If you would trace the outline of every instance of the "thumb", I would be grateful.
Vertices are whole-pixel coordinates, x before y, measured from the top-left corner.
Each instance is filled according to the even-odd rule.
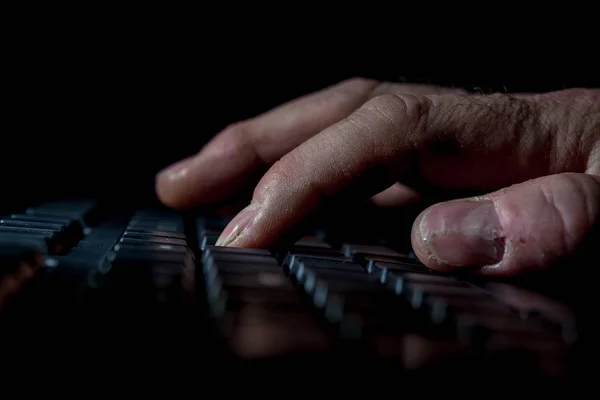
[[[486,275],[509,276],[546,269],[564,257],[571,255],[600,222],[600,177],[588,174],[563,173],[544,177],[518,184],[484,196],[436,204],[423,212],[415,221],[412,232],[412,243],[414,251],[421,261],[431,268],[440,271],[451,271],[467,267],[481,267],[480,272]]]

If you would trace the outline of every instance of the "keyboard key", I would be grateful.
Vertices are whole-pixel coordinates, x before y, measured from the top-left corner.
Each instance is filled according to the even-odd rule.
[[[403,254],[396,251],[383,246],[367,245],[363,245],[350,243],[346,243],[342,245],[342,253],[346,256],[350,258],[355,257],[378,256],[387,257],[391,257],[408,258],[406,254]]]
[[[408,273],[427,274],[433,273],[431,270],[423,266],[402,264],[387,263],[371,261],[366,265],[367,272],[377,277],[381,277],[383,275],[400,275]]]
[[[292,246],[295,250],[299,250],[303,248],[313,248],[317,249],[320,248],[327,249],[331,249],[332,247],[321,239],[315,236],[305,236],[299,240]]]
[[[63,248],[55,238],[53,232],[39,233],[15,232],[0,232],[0,243],[12,243],[16,242],[25,243],[30,243],[47,254],[58,254],[62,252]]]
[[[155,230],[139,229],[127,229],[123,236],[124,237],[154,237],[165,238],[180,239],[182,240],[186,238],[185,234],[177,232],[159,231]]]
[[[206,264],[212,262],[235,264],[241,265],[242,269],[244,265],[263,264],[279,265],[274,257],[267,253],[267,255],[250,254],[242,252],[215,252],[214,251],[203,254],[203,263]]]
[[[226,254],[234,256],[237,255],[255,255],[266,256],[270,257],[271,253],[267,250],[263,249],[243,248],[238,248],[215,246],[207,246],[203,254],[204,258],[205,257],[211,254]]]
[[[158,251],[163,252],[169,252],[186,254],[190,253],[189,248],[185,246],[170,244],[140,243],[142,242],[128,243],[122,243],[120,242],[113,247],[114,251],[124,250],[139,251],[145,251],[154,252]]]
[[[187,244],[186,240],[164,237],[157,237],[137,235],[130,235],[126,236],[123,236],[120,240],[121,243],[132,243],[155,244],[169,244],[173,245],[186,246]]]
[[[286,258],[289,255],[306,258],[321,259],[344,262],[350,260],[341,253],[335,250],[324,249],[310,248],[304,248],[302,249],[293,249],[288,252],[282,254],[282,260]]]
[[[349,261],[342,258],[339,260],[323,258],[315,258],[303,256],[299,256],[294,254],[288,254],[283,264],[289,273],[294,273],[294,271],[302,265],[307,268],[324,269],[331,269],[343,271],[351,273],[356,272],[364,274],[366,272],[364,268],[358,264]]]

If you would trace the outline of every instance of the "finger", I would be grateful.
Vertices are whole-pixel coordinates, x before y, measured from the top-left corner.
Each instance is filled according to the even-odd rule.
[[[383,95],[369,101],[347,118],[316,135],[283,157],[265,174],[255,189],[251,204],[234,218],[223,234],[218,244],[240,247],[262,247],[271,245],[280,235],[329,199],[346,194],[365,199],[387,188],[411,171],[411,167],[419,167],[416,175],[442,187],[484,189],[501,187],[558,170],[569,171],[583,170],[591,152],[597,130],[590,120],[600,115],[594,102],[599,93],[592,91],[576,97],[577,104],[563,110],[573,96],[571,92],[521,99],[504,96],[464,96],[446,95],[422,97]],[[472,163],[467,167],[465,159]]]
[[[415,253],[421,261],[431,268],[442,271],[451,271],[463,268],[481,267],[480,272],[487,275],[508,276],[539,271],[553,266],[560,260],[574,252],[600,220],[600,177],[588,174],[565,173],[535,179],[480,197],[452,201],[435,205],[426,210],[416,219],[412,233],[412,243]]]
[[[158,174],[156,185],[157,196],[167,205],[176,208],[186,208],[200,204],[211,204],[231,195],[262,166],[267,166],[298,145],[321,130],[345,117],[367,100],[370,92],[378,85],[376,81],[361,79],[351,79],[324,90],[298,99],[274,109],[256,118],[229,126],[219,134],[197,154],[175,164]]]
[[[256,118],[230,126],[218,135],[198,154],[179,162],[157,175],[156,190],[159,197],[165,204],[175,208],[187,208],[200,204],[211,204],[226,198],[239,191],[241,186],[255,183],[259,177],[252,179],[261,167],[267,167],[306,140],[327,127],[346,117],[370,98],[385,92],[394,93],[408,93],[421,95],[435,93],[459,92],[459,89],[437,87],[428,85],[381,83],[371,80],[357,78],[348,80],[316,93],[301,98],[276,108]]]

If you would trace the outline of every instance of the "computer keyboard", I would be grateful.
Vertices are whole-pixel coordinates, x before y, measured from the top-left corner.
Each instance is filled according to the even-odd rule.
[[[146,348],[145,340],[153,337],[152,349],[166,354],[176,348],[226,360],[354,360],[389,363],[404,371],[440,371],[445,375],[456,369],[486,373],[498,371],[539,376],[564,377],[577,367],[571,356],[579,338],[578,323],[571,309],[562,303],[507,283],[436,273],[419,262],[409,248],[397,246],[388,238],[356,234],[350,230],[314,226],[290,246],[266,249],[219,248],[214,244],[229,219],[211,214],[182,214],[161,208],[119,209],[89,199],[42,203],[0,218],[0,335],[23,341],[34,336],[29,348],[39,351],[60,343],[61,352],[80,348],[82,341],[95,343],[106,351],[118,346]],[[44,332],[45,340],[39,342],[39,332]]]

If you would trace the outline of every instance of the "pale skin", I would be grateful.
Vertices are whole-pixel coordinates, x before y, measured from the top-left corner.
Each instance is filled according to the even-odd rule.
[[[600,89],[573,89],[542,94],[507,94],[476,95],[453,89],[427,86],[384,83],[358,78],[346,81],[283,105],[255,118],[228,126],[197,154],[173,165],[157,174],[156,193],[166,205],[178,209],[230,201],[250,182],[255,185],[251,201],[227,226],[217,244],[235,247],[267,247],[327,202],[342,201],[340,193],[348,193],[382,207],[400,207],[418,197],[418,191],[402,184],[409,182],[440,189],[475,190],[488,193],[478,197],[455,199],[429,207],[413,223],[412,246],[419,259],[433,270],[448,271],[469,267],[485,275],[505,276],[543,270],[573,252],[600,220]]]

